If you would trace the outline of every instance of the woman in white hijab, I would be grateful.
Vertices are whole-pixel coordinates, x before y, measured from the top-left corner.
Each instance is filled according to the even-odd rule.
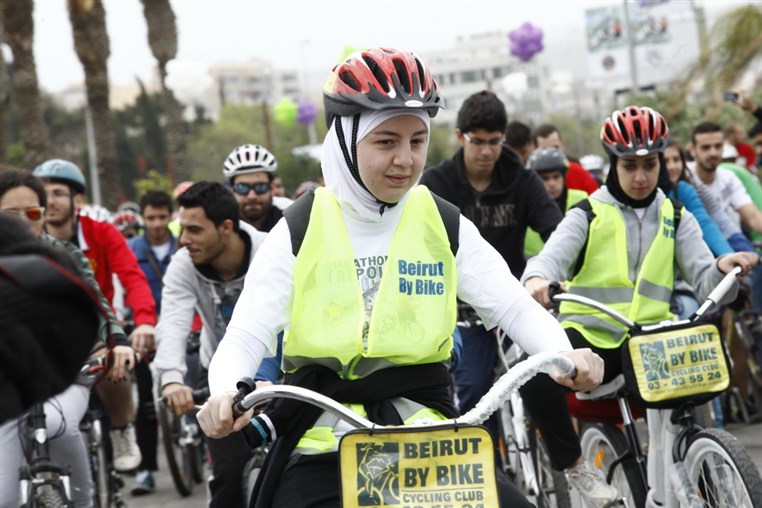
[[[424,415],[439,420],[456,415],[449,393],[448,365],[455,325],[456,297],[471,304],[488,328],[499,325],[530,354],[545,351],[562,352],[572,358],[578,370],[574,379],[559,376],[556,381],[570,388],[588,390],[601,382],[602,360],[588,350],[573,350],[558,323],[526,293],[497,252],[480,236],[475,226],[450,205],[417,184],[426,162],[431,119],[444,104],[428,68],[413,53],[383,47],[350,55],[333,69],[324,88],[324,107],[329,128],[321,155],[326,187],[301,197],[272,231],[254,259],[227,332],[210,365],[209,377],[212,396],[197,417],[205,433],[218,438],[245,428],[253,432],[255,443],[275,441],[256,489],[256,506],[340,506],[336,448],[344,427],[319,412],[283,403],[254,418],[249,413],[235,420],[230,412],[237,379],[255,372],[264,355],[273,355],[278,331],[286,329],[283,365],[285,382],[316,389],[344,403],[353,403],[352,409],[380,424],[406,424]],[[501,504],[529,505],[502,474],[497,474]]]

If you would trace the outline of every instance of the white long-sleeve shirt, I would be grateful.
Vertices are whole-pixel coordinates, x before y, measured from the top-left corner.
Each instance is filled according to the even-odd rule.
[[[272,230],[252,261],[243,289],[226,332],[210,364],[209,379],[212,394],[234,390],[239,377],[253,375],[265,355],[273,355],[276,349],[276,335],[289,324],[293,291],[292,268],[294,262],[289,227],[283,218]],[[459,246],[456,258],[458,297],[474,308],[488,329],[498,325],[529,354],[545,351],[568,351],[572,349],[564,331],[552,316],[532,298],[511,273],[505,261],[480,235],[473,223],[461,215],[459,233]],[[382,274],[393,236],[400,218],[402,205],[387,210],[382,221],[372,222],[343,211],[344,222],[352,245],[358,276],[366,306],[371,305]]]

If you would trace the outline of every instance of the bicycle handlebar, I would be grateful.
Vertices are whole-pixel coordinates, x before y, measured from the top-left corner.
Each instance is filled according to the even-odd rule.
[[[194,404],[197,404],[196,409],[200,409],[202,404],[204,404],[210,395],[210,391],[208,387],[204,388],[192,390],[192,397]],[[162,396],[157,399],[157,403],[162,404],[166,404],[167,400],[167,396]]]
[[[725,276],[717,286],[712,290],[698,310],[689,318],[693,320],[701,316],[710,308],[722,299],[736,280],[737,275],[741,273],[742,269],[737,266],[727,274]]]
[[[596,309],[606,314],[630,329],[637,329],[641,327],[640,325],[609,306],[584,296],[567,293],[564,293],[553,296],[553,301],[566,301],[580,303]],[[710,293],[704,302],[694,314],[689,317],[687,321],[693,321],[702,316],[705,312],[722,299],[736,281],[736,277],[743,270],[739,267],[736,267],[724,276],[724,277]],[[661,323],[656,325],[649,325],[647,329],[657,328],[661,327]]]
[[[437,426],[481,424],[503,404],[511,392],[517,389],[538,373],[558,373],[572,378],[576,376],[576,370],[571,359],[563,355],[555,353],[539,353],[517,364],[501,377],[473,408],[465,414],[459,417],[442,421],[423,419],[405,427],[417,428]],[[317,392],[296,386],[280,385],[272,385],[257,390],[245,396],[240,402],[240,410],[244,412],[263,401],[275,398],[288,398],[312,404],[346,422],[355,428],[385,427],[374,423],[354,413],[338,402]]]
[[[561,293],[563,294],[558,294],[553,297],[553,301],[566,301],[584,304],[600,311],[608,315],[629,328],[636,328],[636,323],[614,309],[603,304],[597,301],[584,296],[567,293]]]

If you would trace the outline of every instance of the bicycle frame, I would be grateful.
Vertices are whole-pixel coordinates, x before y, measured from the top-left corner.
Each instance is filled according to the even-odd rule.
[[[647,421],[649,441],[647,464],[644,470],[644,454],[635,430],[626,395],[620,392],[617,396],[629,449],[639,466],[641,482],[648,492],[646,506],[655,506],[673,508],[683,505],[696,494],[690,492],[690,482],[684,482],[681,475],[685,474],[684,467],[681,471],[683,456],[681,449],[683,444],[687,444],[691,436],[702,429],[694,422],[693,407],[689,402],[675,409],[647,409]],[[606,314],[626,326],[631,330],[656,331],[668,325],[687,323],[694,321],[700,317],[723,297],[732,286],[741,269],[737,267],[725,276],[695,313],[686,320],[665,322],[648,325],[639,325],[612,308],[586,297],[566,293],[553,296],[554,300],[575,302],[590,306]],[[615,467],[629,456],[617,457],[609,471],[607,481],[611,481]],[[648,478],[653,482],[650,486]]]
[[[509,403],[511,408],[509,414],[513,443],[519,455],[519,462],[516,466],[521,468],[523,479],[529,492],[534,495],[539,494],[540,488],[534,465],[534,460],[531,453],[523,401],[517,389],[510,393]],[[498,356],[506,372],[518,364],[523,352],[517,344],[513,343],[506,350],[505,343],[507,337],[499,327],[496,331],[497,347]],[[505,445],[510,446],[511,442]]]
[[[111,506],[118,508],[124,507],[125,503],[121,496],[121,488],[125,485],[122,476],[113,467],[110,439],[107,430],[107,416],[103,410],[93,405],[92,393],[91,399],[84,417],[80,423],[80,431],[85,434],[90,473],[93,483],[94,507]],[[81,370],[77,378],[77,384],[92,387],[102,380],[107,370],[107,357],[103,356],[88,361]],[[136,361],[140,361],[140,357],[136,353]],[[105,487],[105,492],[100,491]]]

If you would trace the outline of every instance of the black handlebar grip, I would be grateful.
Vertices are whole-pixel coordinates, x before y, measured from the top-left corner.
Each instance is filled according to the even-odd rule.
[[[200,389],[194,390],[193,389],[192,396],[195,404],[204,404],[210,395],[210,391],[208,387]]]
[[[242,405],[242,400],[250,393],[256,389],[256,383],[251,377],[243,377],[237,382],[236,387],[238,392],[234,397],[234,402],[232,408],[234,417],[237,418],[247,411]]]

